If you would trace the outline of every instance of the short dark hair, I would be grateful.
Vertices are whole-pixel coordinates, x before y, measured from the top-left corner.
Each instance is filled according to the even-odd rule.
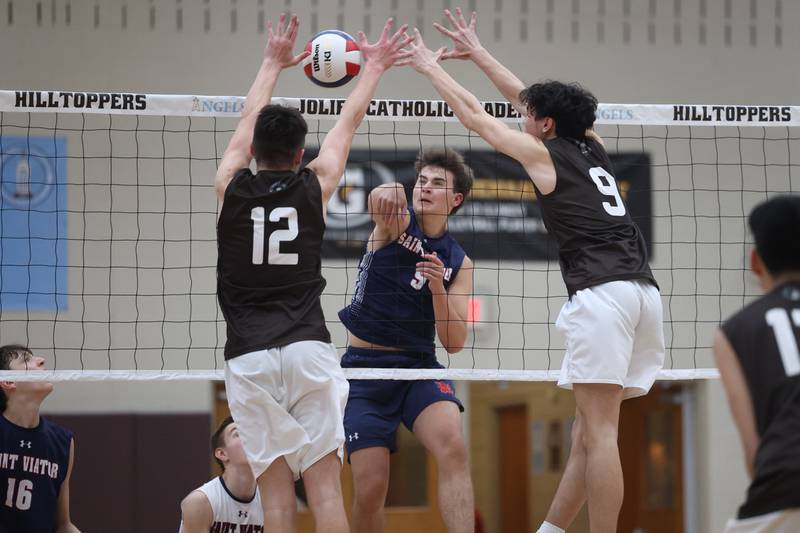
[[[263,107],[259,113],[254,127],[252,144],[254,156],[257,163],[269,165],[271,167],[278,167],[283,166],[290,167],[297,152],[304,147],[308,127],[305,120],[297,109],[279,105],[270,104]]]
[[[224,472],[225,467],[221,460],[216,457],[215,452],[217,448],[224,447],[226,446],[224,435],[225,430],[230,424],[234,423],[233,417],[229,416],[222,421],[222,422],[211,437],[210,441],[211,445],[212,457]]]
[[[18,344],[11,344],[0,347],[0,370],[9,370],[10,368],[11,361],[18,357],[28,354],[32,355],[32,351],[26,346]],[[6,411],[8,398],[7,398],[4,392],[0,389],[0,414]]]
[[[798,237],[798,228],[800,228],[800,195],[794,194],[787,194],[773,197],[757,205],[751,212],[749,216],[749,226],[754,238],[757,251],[769,273],[773,276],[788,272],[800,272],[800,237]]]
[[[424,148],[418,154],[415,163],[415,172],[418,174],[425,166],[433,166],[441,168],[452,173],[453,177],[453,190],[457,193],[461,193],[464,198],[460,205],[453,207],[450,214],[456,213],[460,207],[464,205],[473,185],[474,177],[471,168],[466,164],[462,155],[458,152],[449,148]]]
[[[540,118],[549,117],[555,120],[556,126],[556,134],[560,137],[567,137],[579,140],[585,138],[585,132],[593,127],[598,102],[595,96],[577,83],[566,83],[557,81],[547,80],[530,86],[522,91],[519,96],[521,102],[525,104],[529,112]]]

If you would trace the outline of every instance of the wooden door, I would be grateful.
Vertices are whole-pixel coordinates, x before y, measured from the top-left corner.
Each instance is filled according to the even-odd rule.
[[[681,405],[675,400],[680,393],[680,386],[656,384],[647,396],[623,402],[620,415],[619,445],[625,485],[625,496],[618,524],[618,532],[623,533],[642,531],[649,533],[679,533],[683,532],[682,419]]]
[[[529,474],[528,453],[527,409],[524,404],[497,408],[498,417],[500,464],[500,501],[501,531],[509,533],[524,532],[530,531],[529,518],[528,478]]]

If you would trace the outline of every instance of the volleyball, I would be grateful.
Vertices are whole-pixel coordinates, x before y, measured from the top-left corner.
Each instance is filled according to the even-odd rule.
[[[305,50],[312,52],[303,62],[304,72],[311,81],[320,86],[329,88],[342,86],[359,73],[361,60],[360,50],[353,37],[346,33],[338,30],[325,30],[316,34],[306,45]]]

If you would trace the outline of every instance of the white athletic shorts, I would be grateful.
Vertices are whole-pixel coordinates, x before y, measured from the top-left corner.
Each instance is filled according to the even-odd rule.
[[[344,438],[343,418],[349,387],[340,364],[340,359],[333,345],[318,341],[301,341],[281,347],[248,353],[228,360],[225,366],[225,378],[227,397],[232,416],[238,425],[244,448],[256,479],[277,459],[283,455],[297,480],[302,472],[332,451],[337,451],[342,459]]]
[[[562,364],[558,385],[571,390],[574,383],[604,383],[621,385],[624,390],[624,398],[630,398],[647,394],[663,365],[665,353],[662,303],[658,289],[646,281],[633,280],[629,281],[613,281],[577,291],[562,308],[555,325],[565,336],[566,351]]]
[[[790,509],[744,519],[730,519],[727,524],[724,533],[795,533],[800,532],[800,509]]]

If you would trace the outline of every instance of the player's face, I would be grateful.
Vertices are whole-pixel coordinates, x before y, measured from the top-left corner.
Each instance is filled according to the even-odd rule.
[[[238,424],[232,423],[226,427],[224,434],[225,450],[231,464],[247,464],[247,460],[240,436],[239,431]]]
[[[12,359],[9,363],[9,370],[32,371],[38,371],[45,370],[45,361],[43,357],[38,356],[25,352]],[[42,392],[49,393],[53,387],[51,383],[44,382],[19,381],[15,383],[17,392]]]
[[[445,215],[449,214],[459,193],[454,193],[453,174],[440,167],[434,166],[427,166],[420,169],[413,191],[413,205],[415,212],[423,214],[427,212],[431,214]]]
[[[524,121],[524,130],[528,133],[539,139],[543,139],[546,137],[545,126],[546,118],[537,118],[535,112],[528,111],[525,116]]]

